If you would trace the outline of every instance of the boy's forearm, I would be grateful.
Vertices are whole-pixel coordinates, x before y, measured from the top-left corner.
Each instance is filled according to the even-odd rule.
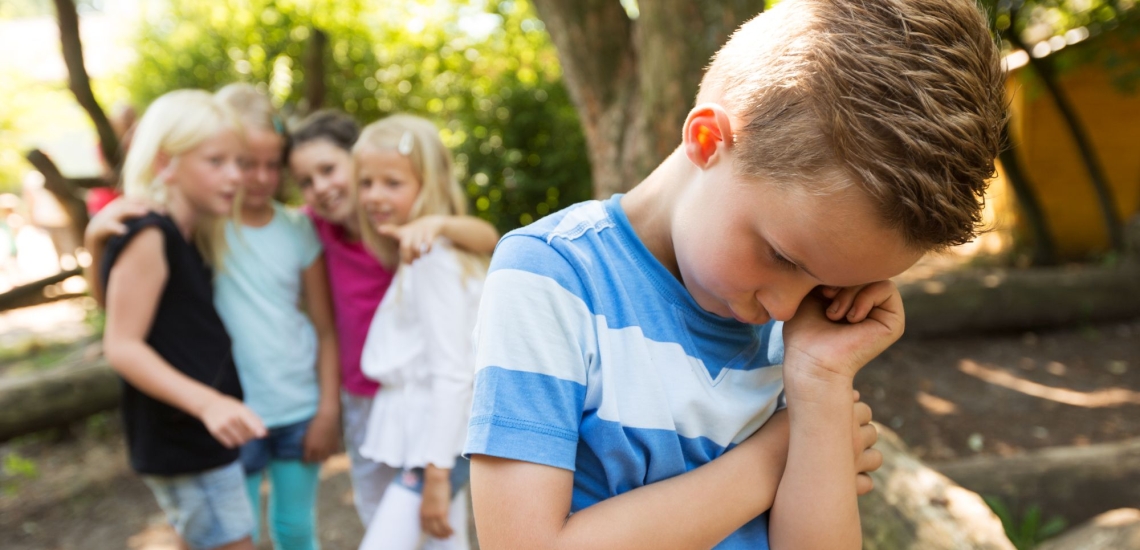
[[[556,550],[623,548],[685,549],[710,548],[771,507],[787,455],[787,425],[782,411],[750,439],[711,462],[679,476],[638,488],[586,508],[553,526],[526,525],[529,532],[515,532],[501,526],[481,534],[480,543],[488,550],[524,547]],[[478,517],[520,526],[528,522],[514,515],[511,504],[493,499],[478,499],[476,506],[483,505],[488,509]]]
[[[771,512],[769,532],[771,547],[783,549],[857,549],[861,547],[861,531],[855,483],[855,471],[852,441],[853,410],[851,406],[851,380],[837,379],[815,380],[794,389],[789,387],[787,391],[790,432],[788,460]]]

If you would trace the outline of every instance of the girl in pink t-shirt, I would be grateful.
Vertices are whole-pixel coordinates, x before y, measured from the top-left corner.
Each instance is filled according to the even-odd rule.
[[[350,184],[353,173],[351,150],[360,132],[358,124],[347,115],[333,111],[319,111],[305,119],[291,135],[286,157],[290,171],[298,184],[317,233],[324,247],[338,336],[342,371],[342,411],[346,446],[350,459],[355,503],[362,522],[368,525],[384,492],[391,480],[391,471],[359,454],[377,385],[362,374],[360,366],[361,354],[372,319],[391,282],[398,265],[383,265],[364,247]],[[488,222],[470,216],[424,216],[409,224],[383,228],[382,233],[400,241],[400,261],[409,263],[427,251],[438,237],[445,237],[457,246],[478,253],[491,253],[498,239],[498,233]]]

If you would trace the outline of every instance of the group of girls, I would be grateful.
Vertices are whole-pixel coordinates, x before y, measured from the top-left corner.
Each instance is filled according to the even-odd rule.
[[[92,289],[106,306],[105,355],[124,380],[122,411],[131,464],[149,486],[186,548],[252,548],[259,534],[262,487],[267,478],[269,530],[276,549],[317,549],[316,508],[320,463],[338,449],[340,426],[349,457],[356,509],[367,530],[361,548],[415,548],[426,534],[428,548],[467,548],[467,462],[461,456],[473,376],[470,337],[487,257],[499,237],[491,225],[465,214],[466,199],[453,174],[451,157],[431,122],[407,115],[390,116],[361,129],[346,114],[315,112],[288,135],[267,98],[250,85],[230,85],[215,94],[194,90],[173,91],[155,100],[140,120],[122,171],[125,196],[91,219],[85,244],[97,260]],[[297,211],[278,202],[285,168],[299,186],[306,207]]]

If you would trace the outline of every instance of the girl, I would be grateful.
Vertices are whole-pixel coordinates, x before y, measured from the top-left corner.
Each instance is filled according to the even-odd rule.
[[[292,133],[287,155],[290,172],[298,183],[318,235],[324,247],[335,315],[342,369],[342,416],[345,444],[351,463],[350,471],[356,508],[364,525],[368,525],[384,492],[396,471],[361,456],[359,452],[377,383],[364,377],[360,369],[361,353],[372,318],[391,281],[397,262],[383,265],[371,254],[362,241],[362,228],[351,193],[353,170],[351,150],[360,130],[348,115],[331,111],[321,111],[310,116]],[[489,254],[497,242],[498,234],[488,222],[467,216],[426,215],[402,226],[386,225],[379,230],[383,235],[398,240],[400,257],[406,262],[427,251],[438,237],[445,237],[460,249]]]
[[[467,507],[463,489],[468,479],[468,462],[461,457],[471,399],[474,368],[471,337],[487,258],[457,252],[442,239],[414,264],[401,266],[393,285],[373,317],[361,360],[364,374],[382,384],[372,406],[361,454],[391,469],[403,471],[386,491],[362,541],[361,549],[415,549],[422,533],[430,535],[428,548],[467,549]],[[389,225],[401,226],[426,215],[463,215],[467,199],[452,174],[452,161],[433,124],[417,117],[396,114],[366,127],[353,150],[360,221],[366,243],[385,266],[397,262],[398,243],[380,232]]]
[[[238,124],[226,107],[204,91],[184,90],[167,93],[152,104],[141,121],[123,169],[125,194],[138,200],[164,206],[167,215],[152,212],[127,222],[124,234],[108,242],[102,267],[107,309],[104,343],[105,358],[124,379],[122,410],[131,464],[149,485],[186,547],[252,549],[253,516],[245,493],[237,446],[267,433],[257,415],[241,403],[242,391],[231,354],[229,337],[212,304],[211,266],[219,267],[224,248],[217,221],[231,209],[241,176],[238,156],[244,149]]]
[[[243,445],[241,453],[254,518],[260,523],[261,484],[266,471],[270,482],[269,512],[270,532],[276,548],[284,550],[312,550],[317,548],[316,511],[320,464],[337,449],[339,422],[339,372],[336,337],[321,246],[306,214],[289,209],[273,199],[280,185],[280,162],[284,145],[281,128],[269,99],[249,84],[231,84],[218,92],[218,98],[232,107],[242,120],[248,147],[243,185],[234,221],[226,225],[226,267],[215,280],[215,306],[233,340],[234,356],[248,406],[260,416],[269,428],[269,436]]]

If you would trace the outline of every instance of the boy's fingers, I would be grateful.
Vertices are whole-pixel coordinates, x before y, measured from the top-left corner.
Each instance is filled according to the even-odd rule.
[[[866,473],[872,472],[877,470],[883,465],[883,455],[877,449],[868,449],[860,455],[856,468],[857,472]]]
[[[857,390],[853,390],[853,401],[855,402],[859,402],[860,400],[861,395],[859,391]]]
[[[839,321],[849,314],[856,297],[859,293],[862,287],[848,287],[840,290],[832,299],[826,313],[827,317],[833,321]]]
[[[856,477],[856,485],[857,495],[861,496],[870,493],[874,487],[873,479],[867,474],[860,473]]]
[[[867,424],[860,427],[860,436],[864,449],[870,449],[878,441],[878,429],[872,424]]]
[[[854,406],[854,416],[857,423],[860,426],[868,424],[872,420],[873,414],[871,408],[866,403],[858,402]]]

